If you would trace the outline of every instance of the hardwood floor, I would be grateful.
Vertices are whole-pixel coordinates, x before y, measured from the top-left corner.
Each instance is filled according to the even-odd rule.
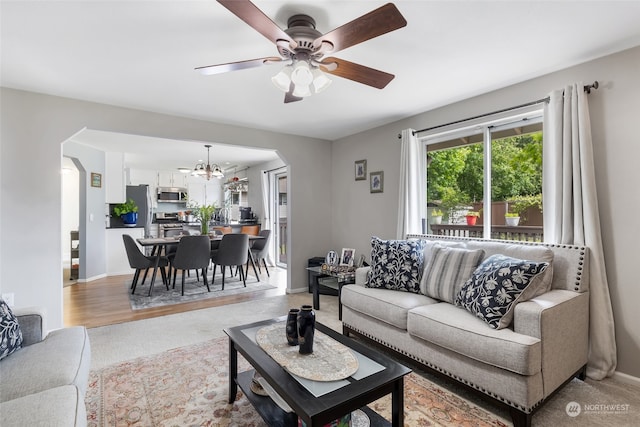
[[[138,310],[131,310],[127,288],[122,282],[131,283],[133,275],[117,276],[112,276],[87,283],[77,283],[63,288],[64,308],[64,322],[65,326],[83,325],[89,328],[161,316],[188,311],[265,298],[285,294],[287,270],[273,267],[269,269],[270,274],[269,283],[277,287],[273,289],[245,293],[208,299],[181,304]],[[268,279],[263,271],[261,280]],[[252,281],[254,277],[250,274],[247,279]]]

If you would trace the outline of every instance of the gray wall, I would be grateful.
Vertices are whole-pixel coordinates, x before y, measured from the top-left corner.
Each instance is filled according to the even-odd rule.
[[[35,305],[46,307],[50,317],[48,328],[63,327],[61,224],[61,177],[62,143],[83,128],[182,140],[191,140],[276,149],[290,166],[291,187],[290,208],[292,217],[290,233],[288,288],[293,291],[306,289],[306,273],[304,268],[309,257],[325,252],[330,245],[330,204],[316,203],[316,199],[330,200],[330,188],[326,184],[330,179],[331,144],[327,141],[182,118],[2,88],[0,95],[1,132],[0,207],[0,281],[2,293],[15,292],[15,305],[19,307]],[[101,242],[87,242],[91,245]]]
[[[65,156],[77,159],[80,165],[79,169],[80,173],[79,204],[80,211],[79,220],[80,240],[80,258],[85,261],[80,263],[79,276],[79,281],[95,280],[106,275],[106,258],[105,211],[105,183],[102,181],[102,187],[91,187],[90,182],[91,173],[101,173],[104,180],[105,174],[105,152],[73,142],[68,141],[63,144],[63,152]],[[68,242],[63,241],[63,245]]]
[[[421,129],[513,106],[543,98],[551,91],[575,82],[591,83],[597,79],[602,87],[589,95],[602,231],[607,271],[615,318],[618,353],[618,371],[636,377],[640,377],[640,312],[637,308],[640,292],[636,271],[639,233],[639,223],[630,219],[627,214],[640,211],[640,198],[635,184],[639,179],[637,160],[640,156],[640,142],[638,122],[640,115],[640,51],[639,47],[473,98],[420,114],[407,119],[345,138],[334,142],[332,153],[332,218],[333,230],[332,243],[335,248],[352,247],[369,257],[371,234],[386,238],[395,238],[399,182],[400,146],[397,136],[400,131],[407,128]],[[354,160],[367,159],[369,171],[384,170],[385,186],[383,194],[369,194],[368,181],[354,181]]]

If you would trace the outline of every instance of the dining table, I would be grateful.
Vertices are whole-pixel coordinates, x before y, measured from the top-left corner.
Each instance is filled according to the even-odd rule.
[[[153,288],[159,267],[160,260],[162,255],[162,250],[168,245],[174,245],[178,243],[183,235],[174,236],[151,238],[138,238],[137,241],[142,247],[152,247],[150,256],[155,257],[155,262],[149,290],[149,296],[151,296]],[[254,258],[251,249],[251,242],[265,238],[262,236],[249,234],[249,243],[248,258],[252,266],[253,270],[258,282],[261,280],[257,272]],[[209,236],[212,242],[217,242],[221,241],[224,235],[215,234]]]

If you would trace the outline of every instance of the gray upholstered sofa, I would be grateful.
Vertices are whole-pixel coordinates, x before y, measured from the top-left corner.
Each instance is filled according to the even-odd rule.
[[[453,379],[499,404],[508,408],[515,425],[531,425],[532,413],[556,391],[576,375],[584,378],[588,348],[589,302],[588,248],[575,246],[512,242],[427,235],[410,235],[407,239],[424,239],[428,245],[447,245],[484,250],[484,259],[494,254],[504,254],[515,258],[531,250],[552,250],[551,289],[528,300],[514,304],[513,321],[505,329],[493,329],[484,321],[464,308],[420,294],[365,286],[368,266],[357,271],[356,284],[343,286],[341,293],[343,332],[367,338],[385,346],[431,371]],[[425,254],[424,265],[429,262]]]
[[[45,317],[42,311],[34,309],[14,309],[23,337],[23,344],[21,348],[0,361],[0,412],[2,416],[0,424],[8,426],[86,426],[87,420],[84,398],[87,389],[91,355],[88,335],[85,327],[73,327],[54,330],[45,335]]]

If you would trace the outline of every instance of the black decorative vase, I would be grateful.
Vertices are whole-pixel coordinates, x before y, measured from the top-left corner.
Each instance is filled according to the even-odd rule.
[[[298,327],[297,320],[300,310],[294,308],[289,311],[286,322],[286,333],[287,341],[290,346],[295,346],[299,344],[298,339]]]
[[[297,317],[299,350],[299,353],[304,354],[309,354],[313,352],[313,344],[315,328],[315,315],[311,305],[303,305],[300,310]]]

